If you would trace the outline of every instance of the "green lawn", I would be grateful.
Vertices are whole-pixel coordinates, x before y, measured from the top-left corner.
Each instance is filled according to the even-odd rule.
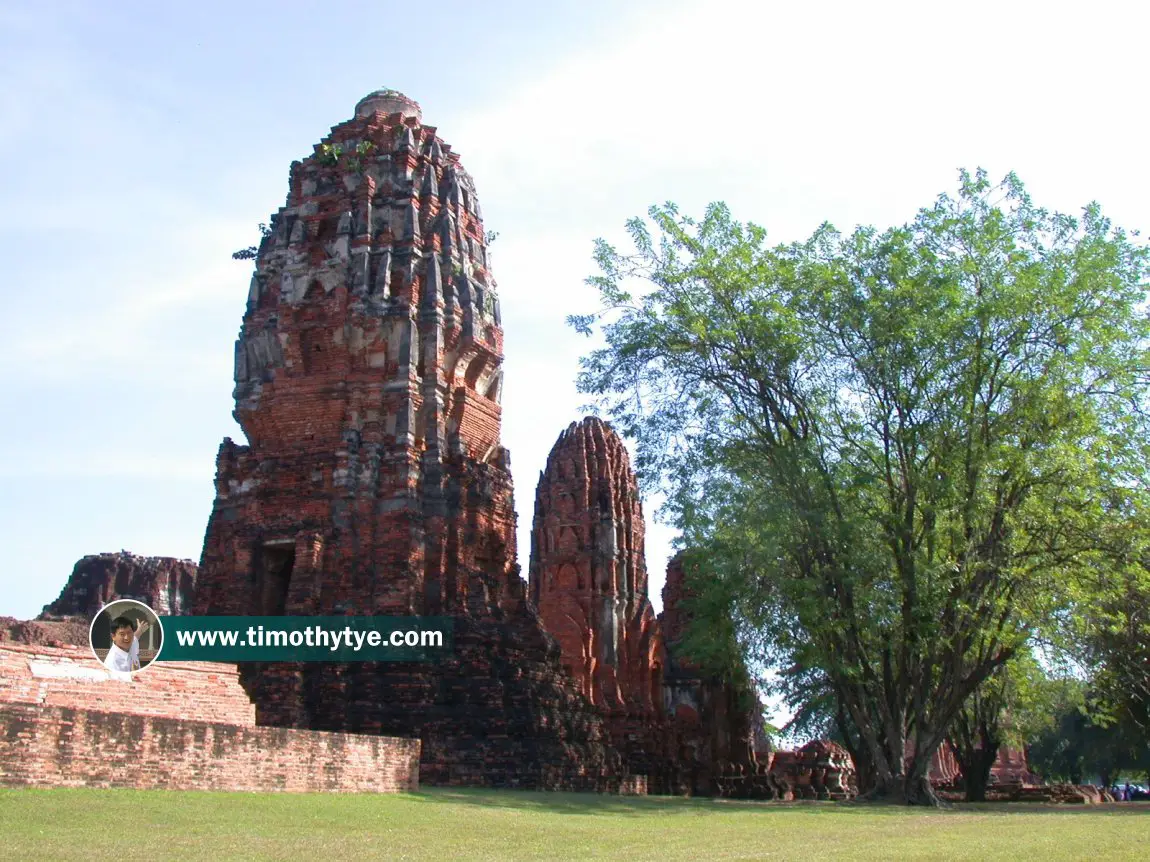
[[[488,791],[428,790],[417,794],[356,796],[100,790],[9,790],[0,790],[0,858],[25,860],[300,859],[346,862],[370,859],[602,859],[616,862],[759,859],[1003,859],[1045,862],[1061,859],[1146,859],[1150,845],[1150,803],[1087,808],[993,805],[933,811],[884,806],[813,803],[783,804]]]

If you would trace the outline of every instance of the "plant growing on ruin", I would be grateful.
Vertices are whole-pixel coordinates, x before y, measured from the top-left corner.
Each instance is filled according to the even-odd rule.
[[[236,260],[251,260],[256,258],[258,254],[258,246],[250,246],[232,253],[232,258]],[[264,223],[259,223],[258,228],[262,239],[266,239],[272,232],[268,225]]]
[[[599,240],[596,254],[602,311],[569,320],[582,332],[601,322],[607,345],[584,358],[579,388],[599,398],[617,426],[638,441],[638,468],[647,485],[661,485],[686,546],[700,549],[711,586],[722,591],[755,658],[785,674],[817,670],[863,757],[873,794],[915,802],[935,802],[927,777],[930,760],[968,698],[1028,645],[1037,627],[1085,613],[1074,585],[1115,560],[1110,535],[1146,513],[1150,466],[1147,402],[1146,246],[1112,225],[1093,204],[1077,219],[1035,207],[1013,174],[998,186],[964,171],[957,196],[944,195],[905,226],[842,235],[826,224],[807,241],[772,249],[761,226],[736,222],[724,205],[712,205],[698,222],[667,204],[628,224],[634,251],[625,254]]]
[[[321,144],[318,160],[322,166],[335,167],[342,165],[346,170],[356,173],[362,172],[365,158],[375,149],[375,144],[367,140],[359,142],[349,150],[339,143],[331,144]]]
[[[332,167],[338,165],[340,159],[344,152],[342,145],[338,144],[321,144],[318,159],[321,165]]]
[[[364,159],[375,147],[374,143],[370,141],[361,141],[355,147],[351,154],[348,155],[345,161],[345,167],[350,171],[357,173],[362,172],[364,164]]]

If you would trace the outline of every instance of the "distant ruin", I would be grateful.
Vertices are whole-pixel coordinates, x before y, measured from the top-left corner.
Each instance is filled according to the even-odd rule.
[[[182,615],[189,612],[193,601],[198,566],[192,561],[166,557],[147,557],[122,551],[89,555],[76,562],[57,599],[47,605],[35,620],[25,621],[0,616],[0,641],[27,644],[89,646],[89,631],[92,620],[105,605],[114,600],[127,598],[142,601],[161,615]]]
[[[85,556],[76,563],[58,598],[44,607],[41,619],[80,617],[91,619],[106,604],[115,599],[131,598],[141,601],[161,615],[182,615],[188,613],[193,602],[198,568],[196,562],[166,557],[146,557],[122,551]]]

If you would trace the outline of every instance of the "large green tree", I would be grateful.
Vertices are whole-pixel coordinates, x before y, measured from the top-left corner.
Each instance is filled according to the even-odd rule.
[[[875,795],[933,803],[926,770],[965,700],[1025,645],[1035,623],[1068,613],[1068,584],[1099,553],[1102,527],[1142,509],[1148,461],[1145,406],[1147,320],[1143,312],[1147,251],[1090,205],[1078,219],[1036,208],[1013,174],[999,185],[963,172],[957,196],[943,195],[908,224],[884,231],[865,227],[845,236],[824,225],[806,242],[771,248],[761,227],[736,222],[724,205],[712,205],[699,222],[666,205],[628,223],[632,251],[597,242],[601,311],[570,320],[582,332],[601,326],[606,345],[585,357],[579,387],[597,397],[623,432],[637,440],[640,476],[667,490],[667,509],[720,587],[757,659],[792,674],[813,668],[829,688],[854,734]]]

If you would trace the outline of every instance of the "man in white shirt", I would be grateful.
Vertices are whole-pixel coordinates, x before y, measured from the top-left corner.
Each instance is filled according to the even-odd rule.
[[[139,654],[139,637],[149,628],[149,624],[145,619],[137,625],[132,619],[126,616],[119,616],[111,622],[112,645],[104,661],[104,665],[109,671],[129,673],[140,669]]]

